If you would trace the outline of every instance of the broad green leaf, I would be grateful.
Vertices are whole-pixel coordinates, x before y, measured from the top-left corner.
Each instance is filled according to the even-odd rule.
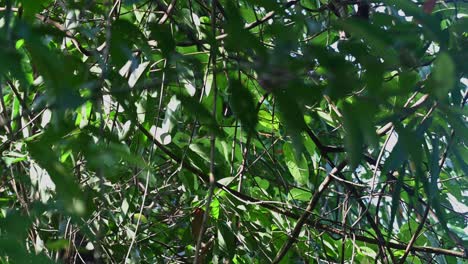
[[[219,136],[224,137],[225,135],[223,130],[221,130],[219,125],[216,121],[212,114],[201,104],[192,97],[187,96],[183,95],[177,95],[177,99],[179,99],[182,103],[183,108],[189,113],[193,114],[196,118],[212,132]]]
[[[255,180],[259,187],[264,190],[267,190],[270,185],[269,181],[261,178],[259,177],[255,177]]]
[[[23,10],[24,16],[27,20],[32,21],[35,19],[35,15],[39,13],[50,3],[53,1],[51,0],[21,0],[23,1],[19,1],[23,4]]]
[[[229,226],[225,223],[221,221],[218,224],[218,228],[217,239],[220,248],[223,252],[231,257],[232,257],[236,251],[232,250],[235,246],[236,237],[235,236],[233,232],[231,231]]]
[[[252,135],[255,131],[256,126],[258,122],[258,115],[256,109],[256,104],[252,95],[246,87],[242,83],[242,82],[236,79],[231,79],[230,84],[230,89],[231,94],[230,103],[232,109],[236,117],[240,119],[242,125],[248,134]]]
[[[286,165],[289,171],[294,178],[297,183],[301,185],[306,185],[309,181],[309,171],[307,161],[303,153],[298,154],[294,149],[293,144],[285,142],[283,146],[283,152],[285,159]]]
[[[220,214],[220,204],[219,200],[215,198],[216,199],[213,199],[210,205],[210,214],[213,219],[217,220],[219,218]]]
[[[440,53],[434,62],[433,71],[433,75],[431,79],[432,80],[431,87],[435,95],[440,99],[444,99],[453,88],[455,83],[455,66],[449,54],[445,53]]]
[[[273,118],[273,117],[269,112],[264,110],[260,110],[258,113],[258,116],[259,124],[269,130],[268,132],[272,132],[270,131],[272,130],[278,130],[279,126],[279,121],[277,117]]]
[[[349,156],[351,169],[355,169],[360,163],[363,153],[363,149],[365,142],[371,146],[375,146],[377,143],[377,137],[374,131],[375,131],[373,123],[375,108],[374,104],[364,101],[357,101],[352,104],[348,103],[343,103],[344,128],[346,129],[345,146]]]
[[[161,50],[163,54],[170,57],[175,50],[175,42],[171,32],[170,25],[163,25],[151,23],[149,27],[151,31],[150,36],[151,38],[157,41],[157,45]]]
[[[291,199],[302,201],[309,201],[311,198],[312,197],[312,193],[310,191],[306,191],[302,189],[296,188],[290,190],[290,195]]]
[[[138,213],[134,213],[133,216],[133,220],[135,223],[139,221],[144,224],[148,223],[148,220],[146,216],[142,214]]]
[[[359,164],[361,160],[362,156],[362,148],[364,143],[364,139],[361,128],[360,123],[361,118],[358,114],[359,112],[354,109],[352,105],[348,104],[344,104],[343,110],[344,114],[344,124],[347,134],[345,144],[348,153],[350,157],[350,165],[351,169],[355,169]]]
[[[275,101],[277,105],[278,112],[280,121],[284,124],[284,128],[287,135],[291,137],[294,148],[297,152],[302,152],[303,146],[301,133],[304,131],[306,125],[304,120],[303,113],[297,103],[291,95],[285,91],[277,91],[275,94]]]

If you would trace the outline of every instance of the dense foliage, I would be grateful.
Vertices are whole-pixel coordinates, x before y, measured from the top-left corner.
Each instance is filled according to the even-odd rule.
[[[466,115],[468,51],[468,5],[466,1],[354,0],[183,0],[0,0],[0,263],[339,263],[461,263],[468,258],[467,155]]]

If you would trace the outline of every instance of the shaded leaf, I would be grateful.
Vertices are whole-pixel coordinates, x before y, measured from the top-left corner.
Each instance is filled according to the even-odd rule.
[[[309,171],[307,163],[304,154],[301,153],[299,154],[295,151],[293,145],[289,143],[285,143],[283,146],[283,151],[285,159],[286,164],[289,171],[294,178],[299,184],[304,185],[308,183],[309,179]]]

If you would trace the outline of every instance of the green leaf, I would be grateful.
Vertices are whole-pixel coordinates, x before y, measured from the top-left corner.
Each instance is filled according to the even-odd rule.
[[[359,164],[361,160],[363,151],[364,143],[367,143],[371,146],[377,146],[377,138],[373,123],[375,107],[372,103],[365,101],[355,101],[353,104],[345,102],[343,105],[344,128],[346,129],[345,146],[346,149],[349,154],[349,160],[351,169],[355,169]]]
[[[430,181],[428,181],[426,177],[422,177],[423,183],[424,188],[428,198],[428,202],[431,206],[436,212],[439,220],[442,226],[447,233],[452,232],[448,229],[447,222],[447,216],[444,208],[442,207],[440,195],[440,191],[438,186],[439,182],[440,169],[439,164],[439,142],[436,138],[432,138],[431,143],[432,153],[429,153],[430,151],[426,143],[425,148],[428,156],[430,156]]]
[[[150,37],[157,41],[157,45],[165,56],[171,56],[173,52],[175,52],[175,44],[174,38],[171,31],[170,25],[167,24],[163,25],[152,23],[151,23],[149,27],[150,31],[151,29]]]
[[[269,131],[267,132],[271,132],[271,130],[278,130],[279,126],[279,121],[277,117],[273,118],[273,117],[269,112],[264,110],[260,110],[258,113],[259,126],[260,125],[264,127]]]
[[[144,215],[139,213],[135,213],[134,215],[133,213],[133,220],[135,223],[139,220],[140,222],[144,224],[148,223],[148,220],[146,216]]]
[[[261,54],[265,53],[265,48],[260,42],[258,38],[251,32],[243,28],[245,24],[234,1],[228,0],[225,6],[226,14],[228,18],[224,26],[225,30],[228,35],[225,41],[226,48],[233,51],[250,52],[256,52]]]
[[[255,133],[255,129],[258,122],[258,115],[256,109],[256,104],[252,94],[249,91],[241,82],[240,80],[234,79],[231,78],[230,85],[229,84],[231,94],[230,101],[230,105],[236,117],[239,118],[244,129],[246,130],[248,134],[252,135]]]
[[[61,198],[65,200],[67,207],[69,211],[78,215],[83,215],[86,213],[86,209],[83,198],[83,195],[76,181],[71,172],[72,171],[59,161],[59,157],[55,153],[50,147],[51,143],[46,137],[44,137],[38,141],[33,141],[28,143],[28,149],[31,155],[41,167],[45,169],[48,173],[56,186],[57,193]]]
[[[361,129],[360,125],[360,121],[362,117],[359,117],[358,112],[354,109],[352,105],[347,103],[343,105],[344,121],[344,126],[346,130],[347,134],[345,141],[345,145],[346,149],[349,154],[350,158],[350,168],[353,170],[358,166],[362,157],[362,149],[364,142],[364,138]]]
[[[192,97],[186,96],[178,93],[177,97],[182,103],[183,108],[185,109],[187,113],[191,113],[194,116],[204,125],[212,132],[214,132],[218,136],[224,138],[225,134],[216,121],[214,117],[204,106]]]
[[[226,254],[231,257],[235,254],[235,250],[231,250],[237,245],[235,245],[236,237],[224,221],[220,221],[218,224],[217,242],[219,243],[219,246],[222,251]]]
[[[261,189],[266,190],[269,188],[270,184],[268,180],[263,179],[259,177],[254,177],[255,180],[258,185]]]
[[[283,146],[283,151],[285,159],[286,164],[289,171],[297,183],[301,185],[306,185],[309,181],[309,171],[307,161],[303,153],[297,154],[293,147],[292,143],[285,142]]]
[[[7,167],[8,167],[15,163],[27,160],[27,155],[25,154],[23,154],[12,151],[11,152],[5,151],[3,154],[2,159],[5,163]]]
[[[292,96],[286,91],[282,90],[283,91],[276,91],[274,95],[278,110],[279,118],[282,123],[283,123],[286,134],[292,138],[292,142],[294,147],[297,152],[302,152],[303,148],[303,145],[301,133],[303,132],[306,126],[304,119],[304,115],[299,106]]]
[[[431,79],[433,82],[431,87],[435,95],[440,99],[447,97],[448,93],[452,90],[455,84],[455,66],[449,54],[444,52],[443,52],[439,54],[434,62],[432,77]]]
[[[111,31],[110,52],[114,64],[118,66],[122,66],[126,61],[131,60],[133,56],[132,51],[134,44],[138,44],[140,48],[145,49],[149,49],[145,41],[145,37],[137,26],[129,21],[124,19],[118,19],[112,23]]]
[[[306,191],[302,189],[294,188],[290,190],[290,195],[291,199],[302,201],[308,201],[311,199],[312,195],[313,194],[309,191]]]
[[[397,211],[400,206],[401,189],[404,182],[403,180],[404,178],[404,169],[400,170],[397,176],[397,181],[395,185],[394,190],[392,193],[391,207],[390,216],[388,227],[388,235],[387,239],[389,240],[390,239],[392,234],[393,226]]]
[[[65,249],[69,247],[70,241],[66,239],[59,239],[57,240],[50,240],[46,242],[46,245],[47,249],[56,251],[61,249]]]
[[[220,214],[220,203],[218,199],[214,198],[211,203],[210,206],[210,214],[213,219],[217,220],[219,218]]]
[[[23,5],[23,12],[24,16],[28,21],[32,21],[35,19],[35,15],[45,8],[49,3],[54,2],[51,0],[24,0],[22,1],[21,1]]]

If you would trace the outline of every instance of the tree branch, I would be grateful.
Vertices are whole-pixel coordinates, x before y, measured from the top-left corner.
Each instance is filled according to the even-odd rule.
[[[309,203],[305,211],[300,217],[297,222],[289,238],[286,243],[284,243],[282,247],[276,256],[272,263],[279,263],[296,240],[303,226],[310,215],[314,209],[318,202],[320,197],[324,191],[329,185],[332,181],[332,175],[339,172],[346,166],[347,162],[343,161],[328,174],[317,190],[314,194]]]
[[[298,220],[300,216],[288,210],[274,206],[271,202],[259,200],[257,199],[232,189],[216,181],[215,185],[245,203],[251,203],[262,207],[273,212]],[[353,237],[355,240],[371,244],[378,245],[380,244],[379,240],[361,235],[355,234],[351,228],[348,232],[310,220],[305,220],[306,224],[311,227],[333,234],[343,236]],[[463,252],[435,247],[413,246],[412,251],[417,252],[421,252],[441,255],[445,255],[468,259],[468,255]],[[139,130],[160,149],[173,160],[178,163],[180,163],[181,159],[166,147],[159,142],[150,132],[139,123],[137,122],[136,124]],[[205,182],[209,182],[207,175],[187,162],[182,163],[183,168],[193,173],[198,177]],[[406,244],[401,244],[393,242],[388,242],[387,246],[394,249],[405,250],[407,246]]]

